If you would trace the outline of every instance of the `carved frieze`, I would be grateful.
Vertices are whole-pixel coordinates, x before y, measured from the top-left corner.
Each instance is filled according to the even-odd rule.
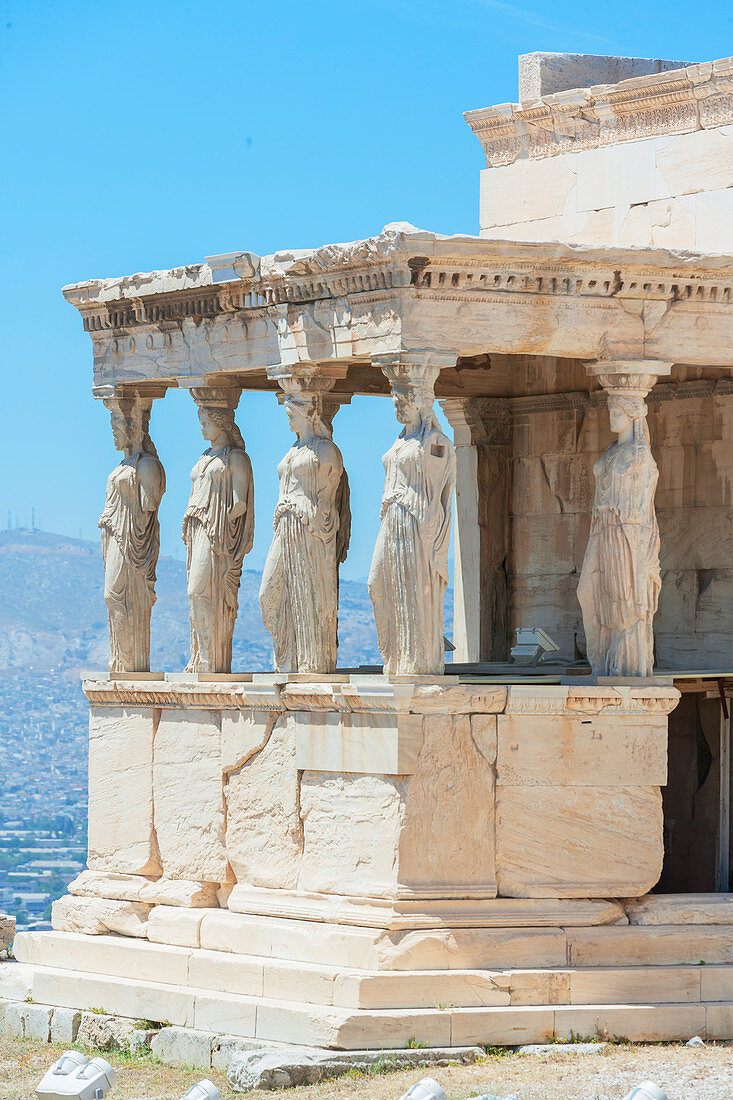
[[[695,65],[671,72],[631,78],[614,85],[607,85],[544,96],[534,104],[506,104],[467,112],[464,117],[482,145],[489,168],[509,164],[523,157],[536,159],[628,141],[688,132],[733,123],[733,59],[724,59],[705,65]]]

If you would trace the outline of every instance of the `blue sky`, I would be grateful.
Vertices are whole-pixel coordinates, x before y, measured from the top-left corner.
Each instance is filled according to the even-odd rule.
[[[78,316],[59,294],[64,283],[174,266],[238,248],[263,253],[373,235],[388,221],[403,220],[444,233],[477,231],[480,146],[461,119],[464,110],[515,99],[517,54],[537,49],[705,60],[733,53],[733,17],[724,6],[694,8],[687,2],[510,3],[491,0],[368,0],[292,2],[133,0],[0,0],[0,106],[4,157],[0,183],[3,372],[0,445],[3,450],[0,527],[9,511],[26,524],[34,506],[44,529],[95,539],[106,475],[116,462],[105,409],[91,399],[91,345]],[[365,577],[376,535],[382,478],[381,457],[397,431],[386,399],[361,399],[338,413],[334,430],[350,473],[355,517],[352,550],[344,575]],[[154,407],[152,432],[167,471],[168,490],[160,511],[164,552],[181,557],[180,524],[189,489],[189,470],[203,447],[190,395],[173,391]],[[257,536],[247,567],[261,568],[269,543],[276,492],[276,464],[292,440],[273,396],[243,396],[238,416],[256,472]]]

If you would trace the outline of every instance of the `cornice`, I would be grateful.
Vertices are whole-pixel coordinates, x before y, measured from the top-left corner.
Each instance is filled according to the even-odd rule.
[[[263,259],[257,273],[242,280],[214,283],[197,267],[198,285],[192,286],[176,272],[162,273],[67,287],[64,295],[81,311],[85,329],[93,335],[129,336],[136,330],[158,331],[164,341],[186,321],[196,325],[221,319],[280,323],[301,305],[337,307],[348,320],[349,302],[365,305],[409,298],[462,302],[495,300],[496,294],[642,302],[657,301],[698,303],[703,309],[733,304],[733,259],[726,257],[669,252],[658,249],[603,249],[543,243],[535,244],[491,241],[476,237],[444,237],[420,231],[396,231],[388,227],[376,238],[318,250],[286,266]]]
[[[531,104],[505,104],[467,112],[464,118],[483,146],[488,167],[507,165],[524,158],[536,159],[652,137],[692,132],[733,122],[733,57],[652,75],[631,78],[614,85],[603,85],[548,95]]]
[[[366,682],[344,682],[344,676],[339,680],[310,683],[275,676],[270,684],[242,681],[193,683],[162,680],[104,680],[88,679],[83,682],[83,689],[90,704],[97,706],[171,708],[266,710],[280,712],[329,712],[333,711],[427,713],[496,713],[502,711],[506,700],[506,688],[500,685],[478,684],[459,684],[457,676],[418,678],[413,682],[393,682],[387,677],[368,677]]]

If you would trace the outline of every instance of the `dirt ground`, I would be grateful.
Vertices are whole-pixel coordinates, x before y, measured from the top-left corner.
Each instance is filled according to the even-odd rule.
[[[733,1100],[733,1045],[711,1045],[694,1049],[671,1045],[616,1045],[592,1055],[572,1053],[572,1047],[561,1047],[547,1056],[493,1055],[473,1066],[413,1070],[370,1076],[347,1076],[319,1085],[287,1090],[287,1100],[396,1100],[424,1075],[435,1076],[451,1100],[460,1100],[486,1093],[502,1098],[513,1095],[522,1100],[619,1100],[644,1079],[654,1081],[667,1092],[669,1100]],[[148,1056],[133,1058],[115,1053],[104,1055],[117,1070],[117,1079],[108,1100],[179,1100],[190,1086],[205,1076],[216,1082],[225,1100],[238,1096],[227,1087],[225,1075],[217,1071],[165,1067]],[[28,1040],[0,1039],[0,1100],[30,1100],[42,1075],[63,1049]],[[266,1092],[248,1094],[265,1100]]]

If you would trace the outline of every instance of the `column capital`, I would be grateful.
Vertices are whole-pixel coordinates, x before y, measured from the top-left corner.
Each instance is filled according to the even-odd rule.
[[[331,427],[335,416],[343,405],[350,404],[353,395],[349,393],[333,393],[329,392],[323,395],[322,402],[322,412],[324,421]]]
[[[673,362],[645,359],[609,359],[607,360],[595,360],[584,364],[589,375],[596,377],[607,392],[621,392],[644,398],[654,386],[658,379],[670,375]]]
[[[345,378],[348,370],[348,364],[341,362],[310,363],[288,364],[280,363],[266,368],[267,378],[276,382],[283,393],[326,393],[331,390],[336,381]]]
[[[93,387],[92,392],[94,398],[103,402],[108,409],[122,402],[131,402],[140,401],[151,406],[153,400],[164,397],[169,387],[166,383],[140,382],[118,384],[104,384]]]
[[[503,443],[507,442],[507,434],[511,426],[511,406],[507,398],[463,397],[442,398],[439,403],[454,431],[454,441],[456,446]]]
[[[215,380],[212,384],[211,375],[208,378],[200,377],[191,378],[178,382],[181,388],[189,390],[193,399],[198,407],[223,408],[234,411],[237,407],[243,388],[230,379]]]
[[[455,367],[457,359],[456,353],[435,352],[429,349],[416,349],[372,356],[371,360],[374,366],[378,366],[391,385],[409,385],[433,388],[441,369]]]

